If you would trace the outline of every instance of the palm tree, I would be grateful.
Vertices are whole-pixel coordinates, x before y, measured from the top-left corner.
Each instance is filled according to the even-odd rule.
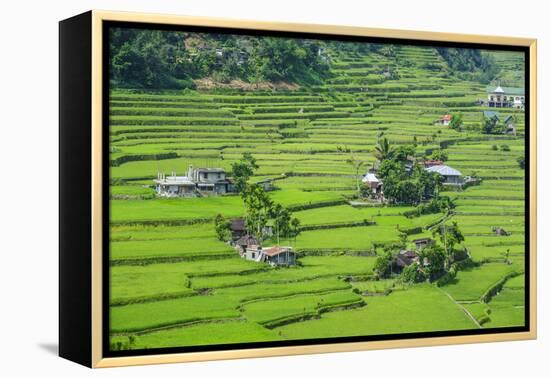
[[[301,223],[299,219],[295,218],[294,217],[291,221],[291,231],[294,238],[294,246],[296,246],[296,241],[297,237],[301,232],[300,227]]]
[[[393,147],[390,144],[389,140],[385,137],[379,139],[377,145],[373,148],[375,149],[374,154],[376,158],[380,161],[382,161],[386,159],[391,155],[393,151]]]
[[[360,180],[361,176],[360,171],[362,167],[365,163],[365,161],[360,159],[359,157],[352,152],[351,152],[350,156],[346,161],[347,163],[353,167],[355,174],[357,195],[359,199],[361,191]]]

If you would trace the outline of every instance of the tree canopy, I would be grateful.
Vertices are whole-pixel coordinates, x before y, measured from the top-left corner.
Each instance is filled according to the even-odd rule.
[[[259,167],[256,160],[252,154],[248,152],[244,152],[240,160],[231,164],[233,181],[235,181],[235,187],[238,192],[242,192],[245,188],[248,181]]]
[[[441,176],[435,173],[426,171],[421,165],[416,162],[414,146],[401,146],[391,149],[389,153],[383,155],[386,157],[381,161],[378,171],[378,175],[382,179],[384,187],[384,195],[390,203],[401,204],[415,205],[419,204],[422,200],[434,197],[437,193],[441,183]],[[387,144],[384,141],[382,145]]]
[[[493,79],[499,70],[494,58],[490,55],[478,49],[456,48],[438,47],[437,50],[441,56],[447,63],[453,74],[455,74],[466,79],[478,80],[483,83],[488,83]]]
[[[119,87],[153,89],[177,89],[194,87],[193,79],[210,77],[219,82],[226,82],[237,79],[252,83],[263,81],[279,82],[286,81],[301,84],[318,84],[330,73],[327,58],[321,54],[322,41],[276,37],[260,37],[231,34],[199,33],[123,28],[112,28],[110,36],[110,60],[111,80]]]

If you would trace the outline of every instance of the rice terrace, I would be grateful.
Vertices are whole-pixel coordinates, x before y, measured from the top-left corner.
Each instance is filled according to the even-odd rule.
[[[523,326],[525,322],[525,170],[524,56],[522,52],[222,34],[113,28],[110,37],[109,143],[110,151],[110,349],[121,350],[462,330]]]

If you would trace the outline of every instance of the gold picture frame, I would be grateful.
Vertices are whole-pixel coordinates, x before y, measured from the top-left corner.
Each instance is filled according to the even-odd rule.
[[[63,31],[87,30],[89,38],[90,75],[86,90],[90,90],[89,117],[90,127],[84,129],[84,140],[90,143],[89,178],[83,185],[90,185],[89,228],[84,229],[89,243],[80,246],[89,251],[84,262],[70,261],[66,253],[61,252],[61,266],[88,272],[90,293],[84,295],[90,314],[79,325],[69,331],[81,330],[83,334],[75,335],[88,344],[82,353],[73,354],[70,350],[76,343],[64,328],[68,318],[79,315],[68,308],[70,303],[60,303],[60,355],[93,368],[153,364],[306,354],[459,344],[536,339],[537,333],[536,260],[537,214],[537,171],[536,159],[537,139],[536,135],[537,111],[537,43],[536,39],[372,28],[345,26],[268,22],[154,14],[115,12],[95,10],[78,17],[61,23],[76,25]],[[436,337],[395,339],[358,342],[268,347],[264,348],[207,351],[115,357],[105,357],[103,350],[104,287],[103,280],[105,269],[103,262],[103,236],[104,173],[105,166],[104,157],[103,129],[105,115],[103,82],[105,52],[103,26],[105,22],[121,22],[257,30],[265,32],[285,32],[394,39],[401,41],[426,41],[513,46],[528,48],[529,60],[529,93],[529,104],[527,116],[529,121],[529,184],[529,243],[528,269],[529,291],[529,329],[524,331]],[[71,281],[70,274],[61,269],[61,302],[64,296],[76,295],[67,292],[66,285],[73,285],[75,290],[83,288]],[[68,50],[77,46],[77,41],[62,42],[60,75],[64,75],[63,57],[74,58]],[[62,115],[69,103],[77,99],[62,98],[60,108]],[[70,206],[68,202],[59,206]],[[77,263],[82,264],[75,269]]]

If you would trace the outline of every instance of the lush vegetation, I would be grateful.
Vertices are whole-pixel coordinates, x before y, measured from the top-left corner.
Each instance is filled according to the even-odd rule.
[[[197,33],[188,33],[139,29],[115,28],[111,30],[110,41],[112,82],[119,87],[140,88],[194,88],[193,79],[210,77],[219,82],[226,83],[234,79],[238,79],[253,83],[265,81],[277,82],[281,81],[312,84],[319,83],[329,72],[328,64],[320,53],[321,44],[315,41],[281,38],[265,38],[219,34],[202,35]]]
[[[515,115],[516,135],[505,135],[494,129],[484,131],[478,100],[486,97],[486,81],[494,78],[515,86],[521,83],[522,54],[344,42],[271,39],[253,37],[120,29],[113,32],[111,43],[110,143],[111,207],[110,247],[111,341],[113,350],[359,335],[504,327],[524,324],[525,165],[524,114],[516,109],[499,109],[502,118]],[[189,166],[223,168],[233,178],[238,192],[226,195],[171,199],[156,197],[152,186],[158,172],[183,174]],[[228,224],[237,217],[246,219],[247,230],[267,245],[286,245],[298,252],[298,265],[279,268],[242,259],[226,241],[232,237]],[[422,169],[424,160],[439,160],[469,176],[481,179],[474,185],[458,190],[442,184],[439,177]],[[397,256],[403,250],[416,251],[415,238],[433,238],[434,244],[418,251],[418,263],[398,267]],[[373,168],[384,182],[385,202],[364,187],[362,177]],[[449,127],[436,123],[444,114],[453,115]],[[271,191],[261,184],[271,179]]]

